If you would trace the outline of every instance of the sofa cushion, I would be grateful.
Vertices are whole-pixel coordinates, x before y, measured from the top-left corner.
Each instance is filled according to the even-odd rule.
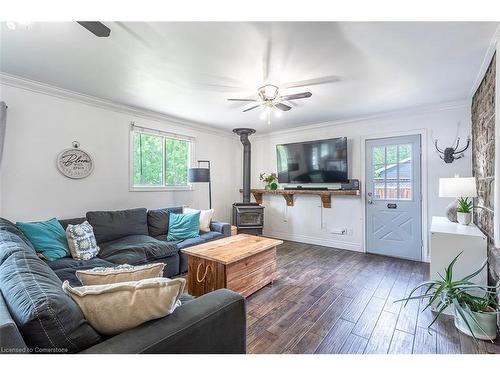
[[[74,225],[76,225],[81,224],[87,220],[86,217],[83,217],[79,218],[61,219],[58,220],[65,230],[69,224]]]
[[[149,235],[153,237],[164,235],[166,236],[169,225],[169,213],[182,214],[183,210],[182,206],[179,207],[174,207],[158,209],[148,211],[147,216]]]
[[[191,238],[180,241],[177,242],[177,247],[178,245],[179,249],[183,249],[188,247],[193,246],[206,242],[212,241],[223,237],[222,233],[212,231],[210,232],[201,233],[199,237]]]
[[[115,240],[126,236],[135,235],[148,235],[147,216],[147,212],[145,208],[136,208],[138,209],[133,209],[117,211],[91,211],[86,214],[87,220],[93,228],[96,239],[99,246],[102,243]]]
[[[115,265],[108,261],[98,258],[100,257],[93,258],[89,260],[78,260],[71,257],[64,257],[66,258],[61,258],[54,261],[46,261],[46,262],[52,270],[56,270],[66,268],[70,268],[75,270],[82,269],[89,269],[97,267],[112,267]]]
[[[176,244],[172,242],[167,242],[161,241],[147,235],[131,235],[112,241],[106,242],[101,244],[99,257],[116,264],[127,264],[134,265],[143,264],[161,259],[169,256],[178,254],[178,248]]]
[[[87,323],[80,309],[74,301],[63,292],[61,281],[44,261],[40,259],[32,251],[22,251],[11,254],[0,266],[0,288],[12,317],[20,331],[28,347],[32,348],[36,347],[45,352],[78,352],[101,341],[100,335]]]
[[[22,238],[15,234],[11,231],[4,230],[0,230],[0,265],[13,254],[19,252],[27,252],[32,254],[36,254],[34,249],[27,244]]]
[[[65,231],[57,219],[54,218],[49,220],[40,222],[17,222],[16,225],[26,236],[33,245],[35,249],[38,253],[42,254],[45,259],[54,260],[64,257],[70,254]]]
[[[7,232],[19,237],[24,243],[34,250],[34,246],[33,245],[20,229],[15,226],[15,224],[6,219],[2,218],[0,218],[0,233],[5,233]]]

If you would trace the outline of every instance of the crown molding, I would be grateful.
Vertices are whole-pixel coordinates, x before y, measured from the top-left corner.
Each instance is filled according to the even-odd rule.
[[[490,41],[490,43],[483,59],[483,61],[477,75],[473,85],[469,93],[469,97],[472,98],[483,79],[483,78],[495,53],[497,49],[497,44],[500,43],[500,23]]]
[[[199,131],[215,135],[234,138],[233,132],[219,129],[200,123],[192,122],[169,116],[160,112],[149,110],[144,108],[131,106],[89,95],[80,93],[44,83],[0,72],[0,84],[43,94],[104,109],[126,114],[139,118],[156,121],[165,122],[192,130]]]
[[[470,107],[470,98],[461,100],[441,103],[423,106],[413,107],[403,109],[394,111],[381,112],[376,114],[363,116],[359,117],[342,119],[317,123],[305,124],[290,129],[278,130],[252,136],[255,139],[265,138],[271,136],[286,134],[290,134],[319,129],[328,128],[334,126],[346,125],[361,122],[387,118],[392,118],[421,115],[422,114]]]

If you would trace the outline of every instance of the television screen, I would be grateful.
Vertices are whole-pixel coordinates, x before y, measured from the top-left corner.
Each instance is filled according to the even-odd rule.
[[[278,179],[279,183],[336,183],[348,181],[347,148],[347,137],[336,138],[323,140],[277,145],[277,149]]]

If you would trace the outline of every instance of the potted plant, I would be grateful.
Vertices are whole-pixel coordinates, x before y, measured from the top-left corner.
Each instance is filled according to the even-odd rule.
[[[278,179],[276,173],[272,173],[268,174],[264,173],[260,173],[260,181],[266,182],[265,183],[265,189],[275,191],[278,187],[277,181]]]
[[[466,197],[461,197],[458,199],[457,210],[457,220],[460,224],[465,225],[469,225],[471,221],[472,217],[473,202]]]
[[[396,301],[397,302],[405,301],[405,307],[409,300],[419,299],[428,302],[424,310],[434,305],[437,314],[429,325],[429,329],[434,324],[442,313],[449,307],[453,308],[455,319],[455,326],[462,332],[476,339],[481,339],[492,340],[496,338],[497,328],[496,322],[499,311],[498,308],[496,287],[484,286],[475,284],[471,280],[483,270],[487,263],[487,259],[478,270],[467,276],[458,280],[453,278],[453,267],[461,253],[460,252],[453,260],[445,270],[444,276],[440,275],[440,279],[427,281],[420,284],[413,289],[406,298]],[[426,288],[424,294],[413,295],[422,288]]]

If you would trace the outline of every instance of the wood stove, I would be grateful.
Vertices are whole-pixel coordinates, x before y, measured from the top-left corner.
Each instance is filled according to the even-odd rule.
[[[256,203],[234,203],[233,206],[233,225],[237,227],[239,233],[244,233],[258,235],[262,235],[264,220],[264,207]]]
[[[240,136],[240,139],[243,145],[243,202],[233,204],[233,225],[237,227],[238,233],[244,233],[258,235],[262,235],[264,220],[264,207],[256,203],[250,201],[250,182],[251,160],[251,145],[248,136],[256,132],[254,129],[244,128],[238,128],[233,130],[233,132]]]

